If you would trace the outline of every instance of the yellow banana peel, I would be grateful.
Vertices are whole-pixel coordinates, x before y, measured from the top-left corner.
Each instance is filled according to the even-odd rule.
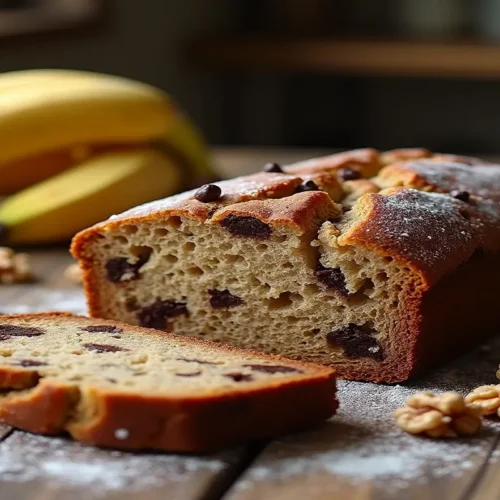
[[[6,232],[9,244],[47,243],[68,240],[79,230],[135,205],[173,194],[181,186],[181,175],[177,166],[171,158],[154,149],[141,149],[132,151],[106,153],[88,159],[77,166],[13,195],[0,205],[0,223],[8,227]]]

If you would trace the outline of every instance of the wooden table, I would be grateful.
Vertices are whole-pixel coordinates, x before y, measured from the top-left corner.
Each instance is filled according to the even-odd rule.
[[[465,393],[478,385],[496,383],[495,373],[500,361],[500,339],[491,343],[488,349],[481,349],[408,385],[388,386],[350,382],[339,382],[341,407],[338,415],[319,428],[271,442],[250,443],[209,456],[188,456],[153,453],[136,454],[96,449],[75,443],[64,437],[52,438],[37,436],[0,426],[0,499],[73,500],[79,499],[210,500],[221,498],[232,500],[268,499],[315,500],[335,498],[341,500],[386,499],[492,500],[500,498],[500,422],[492,418],[477,437],[445,441],[436,441],[409,436],[395,429],[390,413],[402,404],[407,396],[419,390],[455,390]],[[67,310],[77,313],[86,313],[82,289],[67,282],[62,272],[72,260],[64,248],[32,251],[32,255],[38,280],[36,284],[1,286],[0,291],[0,313],[53,310]],[[278,153],[262,155],[239,162],[237,151],[225,151],[224,170],[246,171],[255,163],[261,164],[265,156],[274,161],[282,161]]]

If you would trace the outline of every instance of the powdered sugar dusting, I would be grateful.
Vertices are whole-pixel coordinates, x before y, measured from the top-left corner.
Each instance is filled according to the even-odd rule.
[[[397,492],[404,491],[413,484],[439,478],[457,478],[480,465],[490,450],[494,437],[500,430],[500,422],[487,419],[485,427],[477,437],[449,440],[434,440],[407,435],[396,427],[392,418],[392,411],[403,405],[407,397],[421,390],[430,390],[438,393],[448,390],[455,390],[463,394],[480,385],[495,383],[495,374],[500,358],[500,340],[495,340],[489,352],[481,349],[422,380],[408,385],[380,386],[374,384],[339,381],[339,397],[341,405],[338,414],[319,430],[287,438],[271,445],[267,451],[245,475],[235,489],[236,493],[244,490],[250,499],[253,487],[263,482],[271,483],[298,478],[294,485],[301,485],[305,476],[321,475],[322,486],[335,488],[338,482],[356,484],[368,481],[401,499]],[[500,460],[500,452],[493,453],[492,460]],[[297,498],[301,498],[301,492],[297,492]]]
[[[484,240],[483,235],[484,225],[467,204],[446,194],[425,192],[412,189],[404,189],[388,194],[371,194],[374,205],[373,210],[360,226],[355,226],[353,235],[349,230],[345,234],[349,245],[353,240],[367,241],[371,246],[375,245],[389,255],[408,261],[414,267],[426,273],[430,281],[435,281],[468,259]],[[347,224],[357,220],[355,216]],[[342,244],[344,234],[338,240]]]
[[[51,438],[16,432],[0,445],[0,478],[3,483],[27,483],[40,480],[60,489],[85,491],[85,496],[80,497],[88,499],[105,497],[111,491],[141,492],[161,488],[168,492],[168,499],[189,497],[185,493],[188,488],[193,487],[193,480],[209,479],[223,470],[231,460],[231,454],[208,457],[196,457],[162,454],[136,454],[114,451],[107,451],[85,446],[62,438]]]
[[[500,200],[499,180],[500,176],[500,167],[497,165],[466,165],[461,163],[436,161],[431,159],[426,161],[425,159],[412,162],[405,165],[400,165],[399,168],[406,169],[424,176],[428,182],[447,192],[454,190],[464,191],[477,196]]]

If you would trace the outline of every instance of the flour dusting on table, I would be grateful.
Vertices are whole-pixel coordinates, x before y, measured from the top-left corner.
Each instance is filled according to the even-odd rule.
[[[39,480],[51,482],[57,487],[74,489],[85,486],[86,498],[98,498],[110,491],[120,490],[131,492],[140,492],[153,488],[191,481],[205,472],[210,475],[216,474],[227,466],[226,459],[215,457],[198,457],[163,454],[137,454],[92,448],[66,439],[38,436],[17,431],[0,445],[0,479],[4,482],[24,483]]]
[[[19,314],[50,311],[67,311],[76,314],[87,315],[87,308],[83,291],[81,288],[73,287],[71,288],[50,290],[45,290],[37,296],[37,301],[35,305],[21,303],[12,303],[2,306],[2,313],[13,314]]]
[[[411,384],[390,386],[344,381],[339,381],[339,392],[340,408],[338,414],[320,429],[286,438],[270,445],[268,449],[244,475],[233,491],[245,491],[250,498],[252,488],[260,483],[287,481],[294,477],[303,478],[316,474],[322,477],[321,484],[326,484],[325,474],[333,476],[330,482],[334,487],[336,478],[343,482],[358,484],[368,481],[396,494],[416,482],[428,482],[430,478],[459,477],[469,469],[479,466],[473,459],[479,459],[479,465],[485,458],[492,445],[492,433],[500,432],[500,421],[487,419],[484,428],[478,436],[449,440],[435,440],[407,435],[396,427],[391,415],[393,410],[403,405],[408,396],[422,390],[430,390],[437,393],[452,390],[465,394],[479,385],[496,383],[495,373],[500,359],[500,339],[491,344],[492,348],[490,352],[479,350]],[[491,460],[500,460],[500,453],[494,453]]]

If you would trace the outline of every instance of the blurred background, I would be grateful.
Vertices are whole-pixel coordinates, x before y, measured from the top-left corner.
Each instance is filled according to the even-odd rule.
[[[269,0],[184,0],[180,2],[159,0],[0,0],[0,71],[34,68],[70,68],[117,74],[151,83],[168,91],[196,121],[212,144],[311,147],[328,150],[368,146],[384,148],[418,145],[436,150],[481,155],[500,153],[500,0]]]

